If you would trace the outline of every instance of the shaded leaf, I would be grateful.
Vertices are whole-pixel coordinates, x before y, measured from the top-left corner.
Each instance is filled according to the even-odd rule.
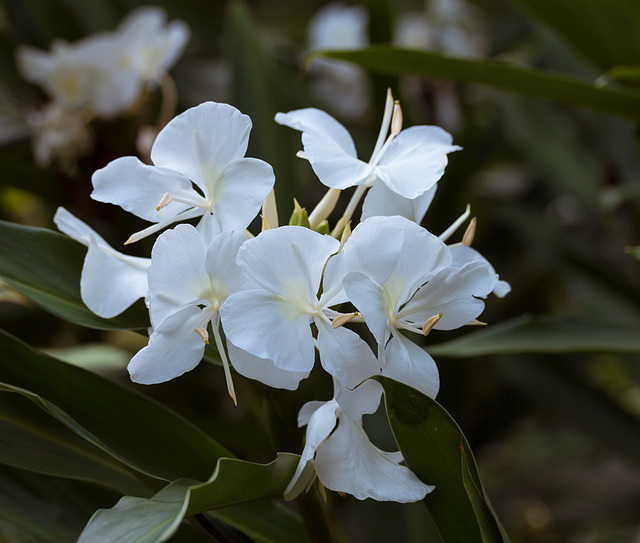
[[[183,479],[173,482],[150,499],[144,499],[127,496],[121,499],[113,508],[97,512],[82,533],[78,543],[93,543],[101,541],[117,541],[123,543],[160,543],[169,539],[185,517],[243,502],[272,497],[281,497],[296,468],[299,456],[279,453],[277,460],[265,465],[227,458],[219,459],[215,472],[206,483]],[[285,542],[297,542],[306,540],[305,533],[300,531],[301,526],[297,524],[288,526],[287,536],[282,539],[282,533],[277,534],[277,539],[267,539],[262,533],[262,541]]]
[[[434,400],[406,385],[388,378],[377,376],[385,391],[385,402],[391,428],[408,467],[425,483],[435,485],[435,489],[425,497],[424,502],[441,536],[443,543],[494,543],[505,543],[509,541],[494,512],[482,487],[473,455],[461,430],[445,409]]]
[[[393,74],[413,74],[465,82],[473,82],[566,104],[583,107],[638,120],[640,116],[640,94],[626,90],[602,88],[575,78],[560,75],[550,74],[493,60],[472,60],[448,57],[429,52],[397,49],[385,45],[357,51],[326,51],[309,55],[308,60],[319,55],[353,62],[374,73]]]
[[[149,326],[148,314],[141,300],[122,314],[113,319],[103,319],[91,312],[83,303],[80,294],[80,276],[87,248],[59,233],[45,229],[26,226],[0,221],[0,275],[4,281],[48,311],[64,319],[84,326],[102,329],[143,329]]]
[[[585,352],[640,353],[640,336],[637,327],[616,323],[599,322],[579,317],[559,316],[540,316],[524,315],[515,319],[480,330],[451,341],[427,347],[428,352],[435,356],[460,357],[468,357],[492,354],[521,353],[556,353]]]

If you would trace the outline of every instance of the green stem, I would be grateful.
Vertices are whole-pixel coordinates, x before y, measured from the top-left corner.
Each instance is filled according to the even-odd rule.
[[[330,543],[335,541],[327,515],[326,509],[316,490],[313,488],[311,492],[301,494],[296,500],[301,515],[304,521],[312,543]]]

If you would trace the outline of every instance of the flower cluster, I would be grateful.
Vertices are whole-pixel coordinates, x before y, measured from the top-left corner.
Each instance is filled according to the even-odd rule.
[[[136,9],[112,32],[93,35],[71,44],[58,39],[52,43],[50,51],[41,51],[28,46],[21,46],[17,52],[18,67],[25,79],[42,87],[52,100],[43,109],[29,117],[34,130],[34,149],[37,162],[43,165],[54,163],[69,164],[89,149],[90,138],[86,123],[94,117],[110,118],[123,113],[134,105],[144,90],[158,85],[183,52],[190,35],[188,27],[181,21],[166,22],[166,13],[160,8],[149,6]]]
[[[197,219],[197,226],[181,223],[157,236],[150,259],[128,257],[118,253],[88,227],[61,208],[55,218],[60,229],[89,247],[81,280],[82,297],[93,311],[107,318],[121,312],[138,297],[145,297],[151,320],[149,343],[132,358],[128,368],[133,381],[148,384],[170,380],[196,367],[212,336],[223,364],[228,391],[235,403],[233,372],[277,388],[294,389],[312,372],[317,354],[322,369],[332,377],[335,395],[328,401],[310,401],[301,408],[297,423],[307,427],[306,443],[296,472],[284,495],[294,499],[316,476],[324,487],[358,497],[403,502],[420,500],[432,489],[401,464],[402,454],[384,452],[371,443],[362,426],[362,417],[378,410],[383,388],[371,376],[384,375],[410,385],[434,398],[440,383],[435,362],[407,333],[425,336],[434,328],[448,330],[474,322],[484,308],[483,299],[492,292],[502,297],[509,289],[485,258],[470,247],[475,220],[459,244],[447,245],[446,240],[467,219],[468,211],[439,237],[419,226],[447,163],[447,154],[458,149],[447,133],[437,127],[419,126],[403,130],[400,107],[389,94],[379,138],[369,161],[359,160],[351,135],[333,117],[313,108],[277,114],[276,121],[302,132],[303,156],[329,191],[308,217],[298,209],[296,224],[279,226],[273,197],[274,173],[264,161],[245,157],[251,124],[249,118],[228,105],[206,102],[174,118],[158,136],[151,151],[152,166],[131,157],[120,158],[93,174],[93,199],[115,204],[154,224],[127,240],[133,242],[183,220]],[[342,189],[356,187],[342,217],[328,235],[327,223]],[[263,229],[256,237],[245,230],[262,208]],[[352,215],[365,194],[362,221],[351,230]],[[370,330],[373,348],[352,327]]]

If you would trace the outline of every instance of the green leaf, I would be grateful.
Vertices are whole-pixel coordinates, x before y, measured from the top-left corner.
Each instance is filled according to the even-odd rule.
[[[578,79],[560,75],[553,75],[493,60],[472,60],[446,57],[435,53],[397,49],[385,45],[357,51],[325,51],[309,55],[308,60],[318,56],[324,56],[353,62],[374,73],[398,75],[405,74],[413,74],[465,82],[473,82],[566,104],[588,108],[603,112],[639,120],[640,116],[640,94],[626,90],[619,89],[601,88]]]
[[[232,456],[226,449],[178,415],[145,396],[111,382],[100,376],[39,353],[3,332],[0,335],[0,382],[4,383],[3,388],[25,396],[76,433],[109,455],[142,474],[169,481],[184,477],[203,480],[209,476],[218,458]]]
[[[425,497],[424,502],[441,536],[443,543],[508,543],[508,538],[494,512],[482,487],[473,455],[461,430],[445,409],[434,400],[406,385],[383,376],[375,376],[385,389],[385,402],[391,428],[408,467],[425,483],[435,485],[435,489]]]
[[[630,0],[565,0],[515,0],[522,6],[557,32],[581,55],[601,70],[607,70],[619,64],[640,64],[640,8],[637,2]]]
[[[98,482],[121,493],[149,496],[149,490],[128,471],[125,466],[79,436],[62,424],[56,422],[46,413],[20,394],[6,394],[0,394],[0,463],[48,475]],[[0,384],[0,390],[7,391],[6,386]]]
[[[435,356],[460,357],[470,357],[491,354],[526,353],[602,352],[636,354],[640,353],[640,337],[637,327],[618,323],[600,322],[579,317],[559,316],[538,316],[524,315],[515,319],[496,325],[492,325],[454,340],[427,347],[428,352]]]
[[[276,460],[267,465],[226,458],[219,459],[214,473],[206,483],[183,479],[173,482],[150,499],[124,497],[111,509],[98,511],[87,525],[80,538],[78,543],[94,543],[104,541],[117,541],[121,543],[160,543],[169,539],[185,517],[247,501],[269,498],[281,497],[296,468],[299,457],[291,454],[279,454]],[[282,538],[282,532],[273,535],[277,539],[267,539],[263,533],[260,540],[278,542],[300,542],[306,540],[306,536],[298,523],[289,525],[286,537]]]
[[[612,81],[619,81],[636,85],[640,84],[640,65],[620,65],[613,68],[598,78],[598,83],[602,85],[606,84]]]
[[[26,226],[0,221],[0,275],[4,281],[46,310],[64,319],[84,326],[101,329],[142,329],[148,327],[148,314],[141,300],[122,314],[113,319],[103,319],[91,312],[83,303],[80,294],[80,277],[86,251],[84,246],[59,233],[40,228]]]

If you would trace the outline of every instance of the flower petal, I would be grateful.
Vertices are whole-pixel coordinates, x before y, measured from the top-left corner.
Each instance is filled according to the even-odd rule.
[[[128,368],[132,381],[143,384],[152,384],[164,382],[177,377],[197,366],[204,354],[205,344],[203,340],[194,330],[201,316],[201,309],[194,305],[190,305],[168,316],[154,330],[149,339],[149,344],[137,353],[129,363]]]
[[[447,153],[460,149],[460,147],[451,145],[451,136],[441,128],[433,126],[414,126],[402,131],[393,141],[383,156],[375,170],[376,176],[393,191],[403,197],[411,199],[416,198],[432,187],[442,176],[448,162]]]
[[[432,187],[419,196],[413,199],[404,198],[390,189],[383,182],[378,182],[373,185],[364,199],[361,220],[362,221],[374,216],[391,216],[396,215],[404,217],[418,224],[421,223],[434,197],[437,186],[437,184]]]
[[[396,334],[385,347],[382,354],[384,365],[382,375],[404,383],[422,392],[434,399],[439,389],[439,376],[437,367],[431,356],[423,349],[416,345],[410,340],[400,334]]]
[[[351,421],[348,417],[339,414],[339,424],[337,429],[318,447],[314,464],[319,480],[325,487],[338,492],[346,492],[361,500],[371,498],[381,501],[393,501],[404,503],[422,500],[434,487],[423,483],[407,468],[399,464],[371,443],[359,423]]]
[[[229,341],[227,341],[227,346],[229,357],[233,366],[238,373],[251,379],[257,380],[271,387],[289,390],[293,390],[297,389],[300,381],[308,377],[309,372],[302,372],[286,371],[275,366],[271,360],[257,357],[235,346]]]
[[[387,338],[390,329],[388,308],[384,304],[384,293],[383,289],[362,272],[352,272],[345,277],[344,286],[349,299],[363,316],[369,329],[373,334],[379,345],[385,345]]]

